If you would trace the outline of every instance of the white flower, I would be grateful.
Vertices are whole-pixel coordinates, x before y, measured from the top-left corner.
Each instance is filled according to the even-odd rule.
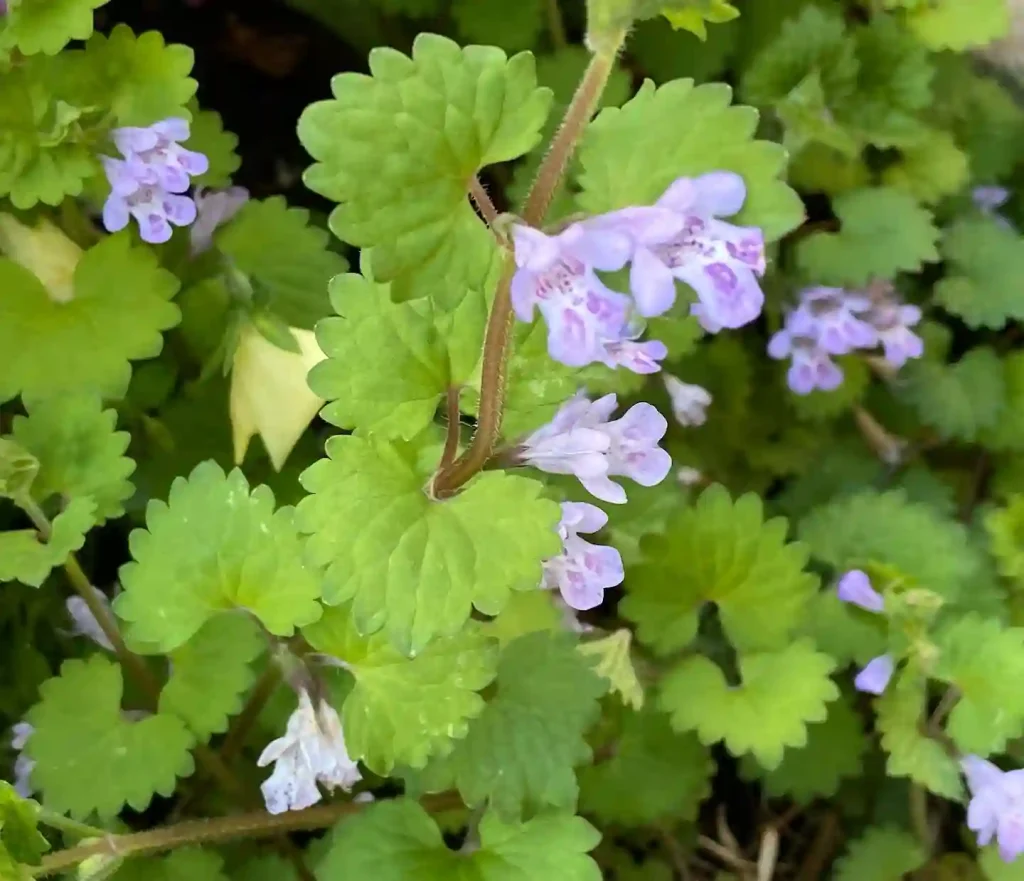
[[[679,484],[684,487],[689,487],[699,485],[704,479],[704,475],[697,469],[685,466],[678,469],[676,473],[676,478]]]
[[[14,772],[15,776],[14,787],[17,793],[24,798],[30,798],[34,790],[29,779],[35,764],[33,760],[22,752],[25,747],[30,736],[34,730],[33,725],[23,721],[15,724],[12,728],[11,747],[19,752],[15,762]]]
[[[269,743],[257,761],[259,768],[275,762],[274,772],[261,786],[268,812],[275,814],[310,807],[322,798],[316,783],[321,783],[330,790],[339,787],[348,792],[361,778],[357,763],[348,756],[340,721],[336,712],[326,701],[321,700],[318,707],[314,709],[309,693],[302,689],[299,694],[299,706],[289,718],[284,736]]]
[[[113,646],[85,601],[82,597],[76,595],[69,597],[66,601],[66,609],[74,625],[70,635],[85,636],[101,647],[109,651],[114,651]],[[110,605],[108,597],[100,590],[92,588],[99,602],[109,611]]]
[[[663,373],[663,380],[670,397],[674,416],[682,427],[700,426],[706,421],[706,408],[712,403],[712,397],[708,391],[701,386],[685,383],[670,374]]]

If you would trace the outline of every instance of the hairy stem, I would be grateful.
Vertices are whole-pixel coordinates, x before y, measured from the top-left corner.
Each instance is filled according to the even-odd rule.
[[[91,857],[99,855],[122,857],[157,853],[188,844],[198,844],[244,838],[251,839],[271,837],[294,831],[320,829],[331,825],[340,819],[365,807],[363,803],[346,802],[318,806],[299,811],[291,811],[276,815],[260,812],[201,820],[191,820],[155,829],[123,835],[105,834],[101,837],[44,857],[39,866],[30,868],[32,876],[41,877],[65,871]],[[432,811],[450,810],[461,803],[455,794],[444,794],[424,799],[423,806]]]
[[[473,202],[489,226],[493,226],[499,215],[499,213],[489,195],[477,175],[474,175],[470,182],[469,193]]]
[[[498,443],[504,411],[508,357],[514,319],[510,289],[516,265],[508,254],[488,320],[484,343],[477,429],[469,447],[451,466],[440,468],[433,481],[433,493],[438,499],[450,496],[485,467]],[[540,225],[562,180],[576,146],[598,105],[625,34],[623,30],[593,55],[527,197],[523,212],[523,220],[532,227]]]
[[[445,442],[440,463],[440,469],[446,468],[454,462],[458,452],[461,430],[460,387],[452,385],[448,388],[446,396],[446,412],[447,422]]]

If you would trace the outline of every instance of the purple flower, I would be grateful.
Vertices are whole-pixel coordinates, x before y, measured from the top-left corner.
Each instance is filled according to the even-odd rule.
[[[878,340],[883,347],[885,359],[896,368],[902,367],[907,360],[921,357],[925,351],[922,339],[909,329],[920,322],[922,314],[918,306],[901,304],[889,301],[882,301],[875,304],[870,314],[870,318],[877,331]]]
[[[895,661],[891,655],[885,654],[873,659],[859,672],[854,681],[854,685],[860,691],[880,695],[885,691],[892,677],[895,667]]]
[[[839,599],[869,611],[879,613],[884,610],[884,599],[881,594],[874,589],[867,574],[860,570],[855,569],[847,572],[840,578],[837,587],[837,591]]]
[[[864,294],[848,292],[840,288],[822,287],[812,287],[801,292],[801,301],[799,307],[787,316],[786,327],[792,334],[813,338],[824,351],[831,355],[844,355],[856,349],[872,348],[879,342],[875,327],[858,316],[871,310],[872,300]]]
[[[767,352],[772,359],[780,360],[788,357],[792,359],[787,374],[787,382],[791,390],[798,394],[805,395],[816,389],[831,391],[839,387],[843,380],[843,372],[831,359],[829,355],[813,337],[797,336],[785,328],[773,335],[768,344]]]
[[[124,127],[116,129],[111,133],[114,143],[131,168],[133,177],[142,185],[157,186],[171,193],[185,193],[190,185],[190,178],[204,174],[209,168],[208,158],[202,154],[182,148],[178,142],[188,140],[190,134],[189,121],[179,118],[170,118],[145,128],[135,127]]]
[[[985,846],[996,836],[1001,858],[1006,862],[1013,862],[1024,850],[1024,769],[1004,772],[992,763],[977,756],[969,755],[960,760],[971,794],[971,799],[968,806],[967,821],[968,827],[977,834],[978,846]]]
[[[684,427],[699,426],[704,424],[706,420],[706,410],[712,401],[712,397],[708,391],[699,385],[688,384],[667,373],[663,375],[663,382],[670,397],[673,413],[678,423]]]
[[[675,280],[686,282],[696,292],[699,302],[690,309],[708,332],[740,327],[758,318],[765,300],[757,279],[765,270],[764,239],[760,229],[735,226],[718,219],[739,212],[747,195],[742,177],[730,172],[714,172],[695,178],[681,178],[673,182],[652,209],[627,208],[599,218],[600,227],[627,232],[633,243],[630,285],[640,314],[648,317],[663,314],[675,303]]]
[[[611,271],[623,268],[630,255],[630,241],[623,233],[584,223],[575,223],[554,237],[520,224],[513,231],[517,270],[511,283],[511,299],[516,316],[523,321],[533,321],[535,309],[540,311],[548,325],[548,349],[552,358],[569,366],[581,367],[598,361],[611,367],[624,366],[639,373],[650,373],[659,370],[656,362],[668,355],[665,347],[659,342],[636,343],[641,330],[631,316],[632,303],[628,297],[607,288],[595,274],[595,270]]]
[[[972,192],[972,199],[976,207],[985,215],[990,217],[1001,226],[1007,229],[1016,231],[1012,222],[998,211],[1010,198],[1010,191],[1003,187],[992,185],[976,187]]]
[[[193,198],[197,207],[197,218],[190,230],[191,252],[194,257],[211,247],[214,232],[217,228],[230,220],[249,199],[249,191],[242,187],[232,187],[221,190],[209,190],[197,187]]]
[[[621,583],[624,577],[623,563],[618,551],[610,547],[594,545],[579,537],[579,533],[593,533],[604,527],[608,520],[607,514],[595,506],[585,503],[563,502],[562,507],[562,518],[558,528],[563,544],[563,554],[545,561],[542,588],[557,589],[568,606],[577,610],[593,609],[602,602],[605,590]]]
[[[617,397],[611,393],[593,403],[580,393],[563,406],[550,423],[528,437],[519,450],[520,461],[547,472],[575,475],[584,487],[597,498],[616,504],[626,503],[626,491],[609,477],[626,476],[644,486],[652,486],[664,479],[671,467],[671,457],[657,445],[667,430],[667,420],[648,403],[637,403],[618,420],[608,421],[617,406]]]
[[[163,243],[170,239],[172,232],[171,225],[187,226],[196,220],[197,212],[196,203],[190,198],[181,194],[188,189],[190,175],[202,174],[209,167],[206,157],[180,147],[176,142],[188,138],[188,122],[178,119],[170,119],[146,128],[127,127],[114,130],[113,138],[124,159],[101,157],[112,191],[103,208],[103,222],[108,231],[115,232],[125,228],[133,216],[138,222],[142,239],[151,243]]]

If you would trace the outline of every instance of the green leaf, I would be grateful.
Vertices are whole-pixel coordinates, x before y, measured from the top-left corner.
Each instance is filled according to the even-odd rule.
[[[984,518],[984,523],[989,539],[989,550],[996,561],[1000,574],[1015,581],[1018,586],[1024,586],[1024,495],[1011,495],[1008,499],[1005,507],[989,511]]]
[[[10,858],[23,865],[39,865],[43,853],[50,849],[48,841],[38,830],[38,821],[39,807],[36,802],[19,796],[12,785],[4,781],[0,781],[0,850],[5,851]]]
[[[93,10],[105,4],[109,0],[19,0],[8,8],[0,19],[0,50],[15,48],[25,56],[40,53],[55,55],[71,41],[87,39],[93,33]]]
[[[532,325],[522,325],[516,329],[508,371],[508,391],[502,428],[505,435],[510,438],[525,434],[549,422],[561,405],[576,392],[580,385],[579,372],[552,360],[547,349],[547,328],[543,322],[536,322]]]
[[[90,499],[73,499],[64,510],[54,518],[50,537],[45,543],[41,542],[35,530],[23,530],[0,532],[0,582],[17,581],[36,587],[40,586],[53,568],[63,564],[72,552],[79,551],[84,544],[86,534],[96,524],[95,505]]]
[[[838,574],[871,561],[891,567],[920,586],[936,592],[952,601],[975,577],[980,566],[979,557],[969,541],[966,530],[954,520],[943,516],[930,505],[909,502],[903,491],[878,492],[866,490],[819,507],[800,523],[799,537],[810,546],[812,555],[831,566]]]
[[[761,776],[767,794],[773,797],[789,796],[799,802],[806,804],[819,797],[830,797],[835,795],[844,779],[858,776],[862,770],[862,757],[868,746],[859,716],[844,696],[828,705],[828,715],[825,720],[807,726],[807,743],[803,747],[786,749],[781,764],[771,771],[762,771],[752,759],[745,756],[741,766],[747,776]]]
[[[970,175],[969,158],[948,132],[932,129],[923,140],[903,149],[899,160],[883,172],[882,181],[888,186],[904,191],[925,204],[933,204],[960,191],[968,181]]]
[[[686,30],[694,34],[703,41],[707,38],[706,23],[720,24],[729,22],[739,17],[740,11],[724,0],[662,0],[660,12],[674,28]]]
[[[644,703],[644,690],[637,676],[631,657],[631,633],[627,628],[623,628],[605,637],[580,644],[578,648],[581,653],[592,660],[595,672],[609,683],[611,690],[619,695],[624,704],[640,710]]]
[[[886,186],[852,191],[836,198],[833,207],[842,225],[838,233],[816,233],[801,240],[797,246],[797,261],[803,274],[817,283],[860,287],[875,279],[891,279],[900,271],[916,271],[925,263],[940,260],[936,245],[939,235],[931,214],[906,193]]]
[[[1006,400],[1003,367],[994,350],[986,346],[979,346],[970,350],[956,363],[949,365],[926,359],[909,362],[903,373],[904,385],[901,391],[907,400],[915,407],[922,422],[934,428],[943,439],[976,440],[982,433],[995,427],[1004,409]]]
[[[496,694],[471,724],[466,738],[458,742],[450,755],[429,767],[427,777],[443,789],[455,784],[466,804],[473,808],[485,803],[502,817],[517,818],[525,808],[547,806],[569,809],[575,804],[579,788],[572,768],[589,760],[591,752],[583,736],[598,714],[598,700],[606,688],[574,646],[569,635],[539,632],[520,637],[505,648],[499,660]]]
[[[124,514],[124,501],[132,495],[133,488],[128,479],[135,468],[135,463],[124,455],[130,441],[129,433],[116,431],[117,414],[115,410],[104,410],[99,396],[88,392],[78,392],[27,402],[28,417],[16,416],[13,422],[12,438],[39,460],[40,469],[32,487],[32,496],[41,503],[56,494],[69,499],[82,498],[95,502],[97,524]]]
[[[488,635],[496,639],[502,648],[522,636],[539,631],[560,632],[564,630],[562,614],[552,600],[552,594],[547,591],[530,591],[511,594],[507,604],[497,616],[482,625]]]
[[[200,110],[197,103],[193,101],[188,107],[192,117],[190,127],[190,137],[184,144],[187,148],[203,154],[209,159],[209,170],[192,180],[197,187],[220,188],[227,187],[231,182],[231,177],[241,166],[241,159],[237,152],[238,136],[224,129],[222,118],[216,111]]]
[[[535,589],[541,580],[541,561],[561,552],[556,528],[561,513],[558,504],[540,497],[541,483],[497,470],[484,473],[473,479],[456,497],[435,502],[423,491],[429,477],[416,460],[416,448],[357,436],[334,436],[327,441],[328,458],[315,463],[302,476],[302,484],[311,494],[298,505],[298,520],[301,530],[310,534],[309,555],[316,564],[327,567],[323,598],[331,605],[351,600],[357,629],[368,634],[384,628],[391,642],[404,653],[420,652],[434,636],[454,635],[464,625],[473,606],[485,614],[496,615],[508,600],[509,591]]]
[[[82,195],[85,181],[100,172],[101,167],[93,152],[76,134],[78,127],[75,123],[83,111],[70,93],[68,85],[60,76],[61,64],[66,55],[55,58],[30,56],[17,66],[0,71],[0,194],[8,195],[15,208],[28,209],[40,202],[56,207],[67,197]]]
[[[835,590],[823,590],[817,594],[810,605],[804,620],[803,633],[813,638],[818,648],[828,653],[842,665],[853,662],[863,665],[887,650],[887,628],[883,619],[863,614],[838,598]]]
[[[326,287],[332,278],[348,269],[344,258],[328,249],[329,232],[309,224],[309,210],[289,207],[283,196],[261,200],[249,200],[234,218],[216,234],[216,246],[233,261],[234,267],[249,276],[257,291],[257,301],[292,327],[310,329],[330,311]]]
[[[459,34],[466,42],[488,46],[495,45],[508,52],[531,49],[535,46],[545,25],[545,0],[519,0],[515,3],[500,4],[496,5],[481,3],[476,0],[454,0],[451,6],[451,13]]]
[[[930,738],[922,733],[923,715],[926,710],[926,694],[922,683],[914,677],[905,674],[889,685],[886,691],[876,702],[876,727],[880,734],[882,747],[888,755],[887,772],[891,777],[906,777],[936,794],[954,800],[961,798],[962,789],[959,766],[939,741]]]
[[[390,775],[396,763],[421,769],[432,756],[449,753],[454,741],[466,736],[470,720],[484,711],[484,702],[478,692],[487,686],[497,674],[498,646],[481,628],[473,624],[451,638],[435,640],[412,659],[402,655],[380,634],[362,638],[356,630],[347,607],[328,608],[319,621],[303,629],[303,635],[314,648],[339,660],[356,680],[342,707],[342,720],[348,752],[380,776]]]
[[[985,445],[996,450],[1005,451],[1024,452],[1024,352],[1017,351],[1008,353],[1002,360],[1005,395],[1005,405],[994,426],[982,435]]]
[[[170,654],[170,676],[159,696],[158,712],[179,717],[201,741],[227,730],[230,719],[242,709],[246,693],[255,680],[254,662],[266,649],[266,641],[257,622],[249,615],[237,614],[212,617],[185,643]]]
[[[642,826],[668,819],[695,820],[701,803],[711,792],[710,781],[716,767],[707,750],[692,733],[678,734],[673,731],[665,714],[649,706],[640,712],[617,711],[611,758],[580,770],[579,778],[581,807],[586,813],[595,815],[604,823],[631,826]]]
[[[131,371],[129,361],[157,356],[163,344],[161,332],[177,324],[181,314],[170,300],[180,287],[176,277],[160,267],[151,249],[131,246],[128,233],[109,236],[84,253],[74,272],[74,296],[66,302],[55,301],[37,277],[12,260],[0,259],[0,312],[5,317],[0,326],[0,402],[20,394],[40,398],[68,390],[88,390],[119,397],[127,387]]]
[[[29,493],[40,467],[39,461],[26,450],[8,438],[0,437],[0,496],[14,499]]]
[[[948,49],[960,51],[977,46],[982,46],[1007,35],[1010,28],[1010,8],[1005,0],[977,0],[966,6],[957,0],[935,0],[918,6],[906,12],[906,24],[919,40],[932,50]]]
[[[917,839],[906,831],[892,827],[871,827],[860,838],[850,844],[848,851],[838,862],[834,878],[838,881],[899,881],[923,866],[928,859],[928,855]]]
[[[509,59],[497,47],[461,47],[435,34],[420,34],[414,42],[411,59],[391,48],[377,48],[369,54],[371,76],[344,72],[332,80],[334,100],[317,102],[306,109],[299,122],[299,138],[317,162],[305,175],[307,187],[342,204],[331,214],[331,229],[342,239],[360,248],[372,248],[372,268],[378,281],[396,281],[396,299],[410,299],[433,290],[451,306],[462,298],[453,279],[485,272],[495,244],[467,200],[467,182],[484,166],[517,158],[535,146],[550,105],[550,91],[537,88],[533,57],[526,52]]]
[[[787,160],[782,145],[753,139],[759,115],[751,107],[731,106],[732,90],[724,84],[693,85],[692,80],[678,80],[657,88],[647,80],[637,94],[621,108],[604,108],[589,128],[580,145],[581,166],[579,204],[585,212],[596,214],[626,206],[652,204],[676,178],[724,169],[742,175],[748,191],[743,210],[730,222],[761,227],[767,240],[772,242],[797,226],[805,216],[799,196],[779,179]]]
[[[1017,858],[1012,862],[1008,863],[1002,858],[999,852],[998,844],[994,843],[979,849],[978,855],[978,864],[983,874],[985,881],[1020,881],[1024,874],[1024,862]]]
[[[189,77],[194,61],[193,49],[179,44],[166,44],[162,35],[156,31],[149,31],[137,36],[127,25],[117,24],[108,35],[94,33],[84,48],[85,65],[81,67],[83,80],[79,86],[84,102],[110,109],[120,126],[145,126],[170,117],[190,118],[189,103],[196,93],[197,81]]]
[[[835,666],[834,660],[815,650],[810,640],[799,639],[778,651],[744,655],[739,658],[739,685],[730,685],[717,665],[706,657],[693,656],[681,662],[666,675],[662,682],[661,705],[670,714],[673,727],[678,731],[695,731],[702,742],[709,746],[721,740],[733,755],[752,754],[762,767],[771,770],[779,766],[787,747],[802,747],[807,741],[807,725],[827,719],[826,704],[839,696],[839,690],[829,677]]]
[[[438,403],[449,382],[446,347],[428,311],[411,302],[392,303],[387,285],[375,284],[360,275],[348,274],[335,278],[330,285],[331,302],[339,316],[325,319],[317,329],[317,341],[328,358],[310,372],[309,383],[315,393],[329,402],[323,409],[324,419],[343,428],[358,428],[381,436],[414,437],[433,421]]]
[[[540,881],[544,879],[563,881],[601,881],[601,872],[587,854],[601,840],[598,832],[580,817],[547,813],[522,824],[506,825],[493,815],[485,815],[479,826],[480,847],[460,853],[448,850],[434,820],[414,801],[403,799],[376,803],[341,823],[333,834],[328,853],[318,867],[318,875],[327,878],[374,879],[378,881],[437,881]]]
[[[266,485],[252,489],[238,468],[227,475],[217,464],[208,461],[197,466],[188,478],[176,478],[167,503],[152,499],[146,509],[146,528],[135,529],[129,538],[133,560],[119,570],[124,590],[115,601],[116,614],[128,624],[128,636],[166,653],[188,642],[207,620],[223,610],[243,609],[255,615],[272,634],[284,636],[320,617],[320,579],[303,559],[304,546],[295,529],[292,508],[274,509],[274,495]]]
[[[1020,291],[1018,282],[1024,273],[1024,239],[1012,229],[1008,229],[990,217],[970,217],[958,221],[946,231],[941,246],[942,253],[947,265],[947,276],[938,283],[935,292],[936,299],[947,310],[961,317],[969,327],[1000,329],[1010,320],[1024,320],[1024,292]]]
[[[661,653],[670,653],[684,647],[696,636],[700,612],[707,602],[715,603],[730,641],[741,650],[780,648],[787,644],[818,584],[814,576],[804,571],[808,552],[802,544],[786,544],[787,522],[781,518],[765,521],[760,498],[750,493],[734,502],[722,486],[714,486],[705,491],[694,506],[681,511],[670,520],[664,534],[647,536],[641,542],[642,563],[628,574],[622,611],[638,625],[639,638]]]
[[[987,755],[1004,751],[1008,740],[1019,737],[1024,731],[1024,699],[1018,686],[1024,674],[1024,628],[1003,628],[999,622],[969,614],[953,621],[939,634],[936,640],[940,653],[933,677],[945,681],[957,689],[959,697],[947,720],[946,730],[963,754]]]
[[[26,747],[26,753],[35,763],[32,774],[33,784],[41,790],[43,804],[49,809],[84,820],[94,812],[104,818],[115,816],[125,804],[139,812],[148,806],[154,794],[169,796],[176,788],[176,778],[191,775],[194,766],[189,750],[194,741],[179,718],[158,713],[136,722],[125,720],[121,710],[122,676],[120,667],[102,655],[92,655],[88,660],[65,660],[59,676],[44,682],[40,689],[41,700],[28,712],[27,721],[35,727]]]

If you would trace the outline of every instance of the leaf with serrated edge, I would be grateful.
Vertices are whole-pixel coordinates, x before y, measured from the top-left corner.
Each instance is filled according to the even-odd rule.
[[[835,877],[836,881],[900,881],[924,865],[928,858],[927,853],[916,838],[908,832],[894,827],[873,827],[865,831],[862,836],[850,844],[848,851],[838,862]]]
[[[179,309],[170,301],[180,286],[175,276],[160,267],[152,250],[131,246],[131,236],[124,232],[104,239],[84,253],[74,272],[74,297],[66,302],[54,302],[41,282],[28,270],[10,260],[0,259],[0,392],[0,401],[7,401],[18,393],[41,398],[61,391],[86,389],[122,396],[130,379],[130,361],[157,356],[163,345],[162,333],[180,321]]]
[[[44,544],[34,529],[0,532],[0,582],[17,581],[36,587],[40,586],[53,568],[63,564],[72,552],[79,551],[84,544],[86,534],[97,522],[95,514],[95,503],[89,498],[73,499],[65,509],[54,518],[50,537]]]
[[[581,818],[564,814],[541,814],[522,824],[506,825],[491,813],[484,816],[479,827],[479,847],[457,852],[449,850],[436,823],[419,804],[406,798],[374,804],[342,822],[333,834],[329,849],[319,866],[318,875],[325,878],[370,879],[377,881],[442,881],[548,881],[600,881],[601,873],[595,862],[586,855],[601,840],[597,831]]]
[[[817,588],[817,578],[805,571],[808,550],[800,543],[786,543],[787,522],[780,517],[765,522],[761,500],[750,493],[733,502],[722,486],[707,488],[695,505],[680,512],[671,519],[663,535],[650,535],[641,540],[642,563],[627,574],[627,596],[622,605],[625,615],[638,624],[640,638],[663,654],[682,648],[696,636],[700,611],[706,602],[715,602],[730,640],[740,649],[778,648],[785,645]]]
[[[121,713],[122,677],[120,666],[101,655],[92,655],[87,661],[69,660],[62,665],[60,675],[43,683],[40,689],[41,700],[28,712],[27,721],[34,727],[25,752],[35,762],[31,781],[41,790],[43,803],[50,809],[85,820],[94,812],[105,818],[114,817],[126,804],[136,811],[145,810],[155,793],[168,796],[175,790],[177,778],[191,775],[194,766],[189,750],[194,740],[178,718],[162,714],[152,715],[136,722],[127,721]]]
[[[807,725],[822,721],[827,717],[826,704],[838,697],[839,690],[829,677],[836,664],[831,658],[814,650],[812,642],[803,638],[778,651],[746,655],[739,658],[740,685],[730,687],[718,666],[705,657],[695,656],[684,660],[668,673],[662,683],[660,706],[670,713],[673,726],[678,731],[696,731],[703,743],[710,745],[722,740],[733,755],[752,754],[764,768],[771,770],[781,764],[785,748],[803,746],[807,739]]]
[[[489,616],[499,613],[513,590],[535,589],[541,581],[541,561],[561,552],[556,527],[560,517],[559,505],[540,496],[542,484],[528,478],[493,470],[477,476],[455,497],[442,501],[431,500],[424,490],[429,478],[416,458],[416,447],[356,436],[334,436],[327,442],[328,459],[321,460],[302,473],[302,484],[311,494],[298,504],[297,523],[309,535],[309,558],[326,569],[324,600],[331,605],[351,600],[356,627],[366,634],[383,628],[394,645],[404,653],[420,652],[435,636],[452,635],[460,630],[474,607]]]
[[[176,477],[167,503],[151,499],[146,511],[146,527],[133,530],[129,542],[134,561],[121,567],[120,576],[125,591],[114,600],[117,613],[127,624],[130,637],[167,653],[189,640],[209,618],[225,610],[242,609],[252,612],[273,635],[285,636],[320,617],[320,581],[315,571],[304,561],[304,544],[295,530],[292,508],[274,509],[274,495],[266,485],[251,490],[242,472],[236,469],[227,475],[212,460],[198,465],[188,478]]]
[[[55,494],[70,498],[89,498],[95,503],[97,522],[120,516],[124,511],[123,502],[131,496],[133,488],[128,479],[135,469],[135,463],[124,455],[130,441],[129,433],[116,431],[117,414],[115,410],[104,410],[99,396],[84,391],[27,402],[28,416],[14,417],[12,437],[40,461],[40,469],[32,488],[32,496],[41,503]]]
[[[0,16],[0,49],[16,47],[19,52],[25,55],[40,53],[55,55],[71,41],[87,39],[93,32],[94,10],[109,0],[21,0],[5,8],[4,16]]]
[[[483,166],[519,157],[536,144],[552,98],[549,90],[537,88],[533,56],[524,52],[509,59],[496,47],[472,46],[464,48],[436,34],[419,34],[413,45],[411,58],[391,48],[375,48],[368,57],[371,74],[343,73],[332,79],[333,99],[314,103],[305,110],[299,122],[299,138],[317,162],[304,176],[308,187],[341,204],[331,215],[331,229],[342,239],[361,248],[372,248],[373,275],[380,281],[394,281],[407,290],[397,299],[409,299],[433,289],[453,307],[463,294],[450,281],[463,274],[452,269],[489,262],[494,241],[471,208],[466,185]]]
[[[255,680],[254,662],[266,649],[266,641],[256,620],[247,614],[220,615],[208,620],[190,640],[170,654],[170,676],[160,693],[158,711],[179,717],[197,737],[205,739],[213,734],[226,732],[230,718],[242,709],[246,692]]]
[[[347,607],[329,607],[319,621],[303,629],[303,635],[314,648],[340,661],[356,680],[342,707],[342,720],[348,752],[376,773],[387,777],[397,763],[420,769],[431,756],[448,753],[456,740],[466,736],[470,720],[484,710],[484,701],[478,693],[494,679],[497,671],[498,644],[472,622],[462,632],[450,638],[436,639],[412,659],[401,655],[381,633],[365,638],[357,633]]]

